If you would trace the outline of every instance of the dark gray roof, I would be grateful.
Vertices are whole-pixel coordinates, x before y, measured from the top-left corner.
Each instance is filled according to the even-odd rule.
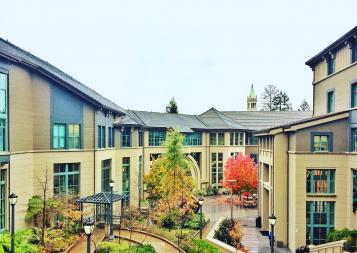
[[[224,130],[235,129],[248,129],[248,128],[244,126],[238,121],[236,121],[230,117],[214,108],[212,108],[198,116],[201,121],[205,124],[208,129],[215,129],[219,130],[220,129]]]
[[[110,204],[111,202],[111,192],[101,192],[89,196],[83,197],[81,197],[78,201],[79,203],[83,203],[106,204]],[[119,193],[117,192],[113,192],[113,202],[116,202],[124,199],[128,196]]]
[[[283,125],[312,117],[312,111],[223,111],[222,113],[226,115],[245,127],[252,130],[260,130],[275,127],[281,125]]]
[[[99,94],[93,90],[57,68],[49,63],[37,57],[15,45],[1,38],[0,39],[0,55],[10,61],[16,62],[20,64],[24,65],[41,73],[48,77],[53,79],[67,88],[71,90],[77,94],[88,100],[97,106],[116,112],[120,114],[126,114],[125,110],[117,105],[113,102],[107,99]]]
[[[173,128],[177,129],[181,132],[193,132],[194,129],[206,129],[206,127],[195,115],[177,114],[164,113],[156,112],[138,111],[128,110],[128,115],[123,118],[124,119],[117,124],[121,125],[125,125],[126,122],[132,122],[132,121],[136,122],[144,127],[151,128]],[[127,118],[130,117],[130,119]]]

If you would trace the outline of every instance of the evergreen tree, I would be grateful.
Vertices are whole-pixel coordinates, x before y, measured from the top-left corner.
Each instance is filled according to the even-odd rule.
[[[303,100],[298,110],[301,111],[309,111],[311,110],[311,106],[310,105],[306,100],[307,99],[303,99]]]
[[[288,101],[290,100],[289,97],[286,92],[282,91],[278,91],[278,92],[273,98],[273,103],[272,101],[273,106],[272,110],[275,111],[287,111],[292,110],[292,107],[290,102]]]
[[[178,114],[178,107],[174,98],[172,98],[169,103],[166,107],[166,112],[169,113]]]
[[[274,107],[273,106],[273,101],[274,97],[278,94],[279,91],[275,85],[270,85],[272,84],[265,86],[264,91],[261,96],[261,107],[263,111],[273,111]]]

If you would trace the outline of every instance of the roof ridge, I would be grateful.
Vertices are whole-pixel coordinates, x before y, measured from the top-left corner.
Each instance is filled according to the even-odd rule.
[[[11,42],[0,37],[1,42],[2,41],[10,47],[12,47],[15,49],[20,51],[26,55],[35,59],[43,64],[45,64],[59,74],[64,76],[82,86],[90,90],[94,93],[99,96],[103,99],[117,106],[123,110],[124,111],[121,107],[111,100],[105,97],[92,88],[86,85],[70,75],[60,69],[47,61],[42,59],[28,51],[18,46]],[[26,60],[19,56],[18,57],[24,60]],[[5,52],[0,49],[1,52],[7,53]],[[41,68],[44,69],[43,67],[36,65]],[[74,88],[78,90],[76,87],[72,87]],[[11,53],[9,55],[13,56]]]

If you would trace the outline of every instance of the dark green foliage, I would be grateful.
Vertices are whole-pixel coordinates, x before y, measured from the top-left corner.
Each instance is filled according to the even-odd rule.
[[[342,240],[347,240],[349,245],[356,246],[357,244],[357,230],[350,230],[346,228],[343,228],[345,229],[331,231],[328,235],[327,237],[327,241],[330,242],[332,242]]]
[[[175,210],[171,210],[171,212],[168,212],[164,214],[161,218],[160,225],[165,228],[169,229],[169,230],[175,227],[179,224],[179,214],[177,209],[173,209]]]
[[[172,98],[166,108],[166,112],[169,113],[178,114],[178,107],[174,98]]]
[[[195,214],[192,218],[193,219],[188,220],[185,224],[184,227],[188,229],[197,230],[200,228],[200,213]],[[205,224],[205,220],[204,213],[202,218],[203,220],[203,225]]]
[[[214,238],[223,242],[229,245],[232,245],[233,243],[232,239],[230,235],[230,231],[233,229],[234,225],[234,221],[230,220],[232,219],[225,218],[221,223],[219,227],[215,232],[214,234]]]
[[[35,253],[39,252],[39,248],[35,245],[33,245],[30,241],[32,237],[32,231],[30,230],[22,230],[24,231],[19,231],[15,233],[15,252],[18,253]],[[1,233],[0,236],[0,253],[2,249],[4,253],[7,253],[11,251],[11,237],[9,233]]]
[[[130,252],[131,253],[156,253],[156,252],[153,246],[148,244],[144,244],[146,245],[139,245],[133,246],[129,248],[128,253]]]

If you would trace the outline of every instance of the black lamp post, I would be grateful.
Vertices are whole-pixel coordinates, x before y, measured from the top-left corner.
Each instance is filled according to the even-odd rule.
[[[276,218],[273,213],[270,217],[269,215],[269,223],[271,227],[271,244],[270,242],[271,249],[271,253],[274,253],[274,228],[276,221],[277,218]]]
[[[200,210],[200,239],[202,239],[203,221],[202,207],[203,205],[204,200],[201,196],[198,201]]]
[[[87,253],[91,253],[91,235],[93,234],[94,226],[94,222],[90,217],[83,222],[83,225],[84,231],[87,236]]]
[[[111,201],[110,212],[111,210],[110,219],[110,228],[109,239],[110,241],[114,239],[113,232],[113,189],[115,185],[114,179],[113,181],[112,178],[109,182],[109,184],[111,191]]]
[[[231,179],[226,181],[230,182],[231,186],[231,221],[233,221],[233,186],[236,181],[237,180]]]
[[[16,194],[12,193],[9,196],[9,202],[11,206],[12,217],[11,220],[11,253],[14,253],[15,251],[14,239],[15,225],[15,217],[14,219],[15,213],[15,204],[16,206],[18,196]]]

